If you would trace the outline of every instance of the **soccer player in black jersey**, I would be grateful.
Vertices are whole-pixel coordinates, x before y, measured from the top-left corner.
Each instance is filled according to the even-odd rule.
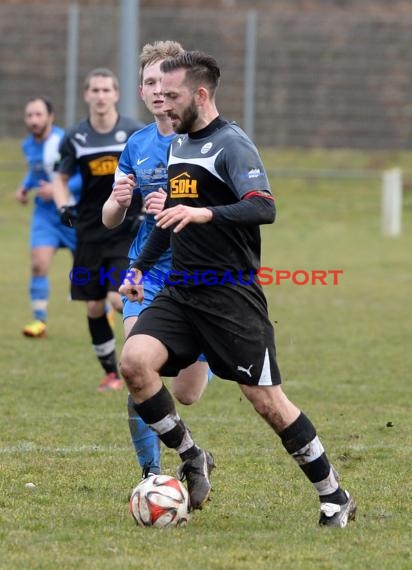
[[[215,95],[220,76],[218,65],[212,57],[200,52],[188,52],[162,63],[165,110],[171,118],[174,131],[180,134],[171,145],[168,163],[168,195],[166,207],[157,217],[157,225],[134,265],[134,279],[126,278],[120,290],[132,299],[141,301],[143,293],[140,279],[164,248],[171,245],[173,256],[172,265],[174,272],[163,290],[140,316],[124,346],[121,359],[121,370],[134,400],[136,411],[158,434],[163,443],[178,452],[183,462],[177,473],[187,479],[192,508],[201,508],[209,496],[211,488],[209,476],[214,465],[213,454],[198,447],[189,429],[177,413],[172,398],[160,378],[160,374],[169,376],[192,363],[202,351],[213,371],[219,377],[235,381],[256,410],[278,435],[287,451],[296,461],[320,497],[320,525],[342,527],[355,517],[356,505],[349,493],[340,487],[337,475],[329,460],[313,425],[306,415],[288,399],[283,391],[276,357],[273,327],[268,317],[266,300],[256,277],[260,264],[260,224],[274,223],[275,207],[267,176],[256,147],[238,126],[221,118],[215,105]]]
[[[114,334],[106,311],[106,296],[118,312],[122,313],[122,303],[117,289],[122,271],[128,267],[128,250],[137,230],[137,221],[142,207],[139,195],[134,198],[128,211],[125,223],[110,231],[102,224],[102,207],[111,193],[118,160],[130,135],[144,125],[140,122],[119,115],[116,106],[119,99],[119,89],[118,80],[111,70],[104,68],[96,68],[87,75],[84,86],[84,98],[89,108],[89,116],[67,131],[61,144],[59,170],[54,186],[54,199],[61,213],[62,221],[76,228],[77,240],[71,277],[71,299],[86,301],[88,322],[93,348],[105,374],[98,388],[100,392],[120,389],[125,386],[118,372]],[[74,209],[68,205],[67,179],[79,167],[83,182],[79,201]]]

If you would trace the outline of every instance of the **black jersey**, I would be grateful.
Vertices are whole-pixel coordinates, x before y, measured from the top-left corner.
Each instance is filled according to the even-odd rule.
[[[261,246],[259,223],[268,223],[262,218],[248,221],[243,218],[238,224],[235,215],[232,220],[219,216],[219,207],[244,202],[253,202],[247,196],[259,195],[264,197],[270,208],[274,210],[274,205],[268,178],[256,147],[245,133],[236,124],[225,121],[218,117],[208,127],[192,134],[179,136],[174,140],[169,151],[168,174],[168,208],[181,204],[198,207],[211,207],[215,215],[211,224],[189,224],[181,231],[175,234],[171,231],[171,242],[174,270],[191,274],[211,270],[220,276],[227,272],[256,272],[260,265],[260,250]],[[273,221],[272,212],[269,221]]]
[[[103,134],[95,131],[88,119],[82,121],[69,130],[63,140],[60,147],[61,160],[58,171],[70,176],[79,166],[83,181],[81,196],[77,205],[78,217],[76,224],[76,229],[79,241],[94,242],[117,240],[126,235],[130,241],[136,232],[138,219],[142,204],[139,193],[134,195],[131,206],[128,208],[126,220],[115,229],[109,230],[102,224],[102,207],[111,194],[115,171],[121,154],[130,135],[144,125],[132,119],[120,116],[112,131]]]

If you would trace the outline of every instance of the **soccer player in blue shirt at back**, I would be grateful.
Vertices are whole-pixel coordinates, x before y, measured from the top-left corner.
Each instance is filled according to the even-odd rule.
[[[22,141],[22,150],[28,166],[27,174],[16,192],[16,198],[23,206],[29,202],[28,192],[32,190],[36,193],[30,233],[31,265],[30,296],[34,320],[24,327],[22,332],[26,337],[39,338],[47,336],[47,308],[49,296],[49,281],[48,274],[54,254],[58,248],[67,248],[73,253],[76,242],[76,235],[74,230],[63,225],[60,220],[59,214],[53,200],[52,182],[59,157],[59,145],[65,130],[53,125],[54,117],[52,101],[45,97],[33,97],[25,104],[24,117],[25,124],[30,134]],[[81,188],[81,177],[78,172],[68,181],[72,204],[76,204]]]
[[[132,135],[128,141],[119,161],[112,194],[103,206],[103,223],[110,229],[122,223],[130,203],[133,192],[140,192],[144,200],[146,215],[130,248],[129,255],[131,263],[137,258],[155,223],[154,215],[162,210],[166,195],[165,191],[167,180],[167,151],[171,142],[175,137],[170,119],[162,111],[164,101],[161,91],[161,79],[160,64],[165,58],[183,53],[183,48],[179,43],[172,41],[160,41],[144,45],[140,58],[140,95],[149,111],[153,114],[155,121]],[[158,436],[141,419],[134,410],[132,401],[129,395],[128,404],[129,426],[138,461],[143,469],[143,475],[160,473],[160,453]],[[171,268],[171,251],[167,250],[160,258],[146,277],[144,282],[145,298],[142,304],[130,301],[124,296],[123,316],[126,337],[140,314],[152,301],[164,284],[164,276]],[[207,385],[210,370],[202,355],[198,361],[179,373],[172,381],[172,389],[175,396],[181,403],[188,405],[198,400]]]

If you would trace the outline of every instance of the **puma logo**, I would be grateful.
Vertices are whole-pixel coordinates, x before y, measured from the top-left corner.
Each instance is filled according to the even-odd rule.
[[[245,372],[251,379],[252,377],[252,375],[250,371],[253,366],[253,364],[251,364],[248,368],[244,368],[243,366],[238,365],[237,368],[238,371]]]
[[[75,138],[79,140],[81,143],[85,145],[87,141],[87,133],[76,133],[75,136]]]

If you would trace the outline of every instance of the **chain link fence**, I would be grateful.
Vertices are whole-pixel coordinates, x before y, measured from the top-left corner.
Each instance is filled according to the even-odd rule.
[[[411,148],[412,110],[412,10],[400,13],[387,11],[359,13],[354,9],[343,11],[292,12],[271,10],[256,10],[255,26],[248,25],[249,11],[228,9],[164,8],[140,8],[138,21],[139,45],[159,39],[179,40],[187,49],[202,49],[216,57],[221,67],[223,77],[218,96],[218,107],[225,117],[236,120],[243,128],[252,115],[254,141],[260,146],[388,149]],[[0,5],[0,137],[19,137],[23,134],[22,111],[26,99],[36,94],[46,94],[54,100],[58,123],[63,124],[67,106],[66,89],[66,71],[68,36],[68,6],[56,2],[52,4]],[[84,76],[92,67],[105,66],[119,72],[119,5],[100,5],[79,5],[79,16],[76,121],[86,112],[82,99],[82,84]],[[150,121],[140,103],[135,114]],[[250,46],[255,46],[254,58],[250,59]],[[253,89],[246,83],[253,77]]]

